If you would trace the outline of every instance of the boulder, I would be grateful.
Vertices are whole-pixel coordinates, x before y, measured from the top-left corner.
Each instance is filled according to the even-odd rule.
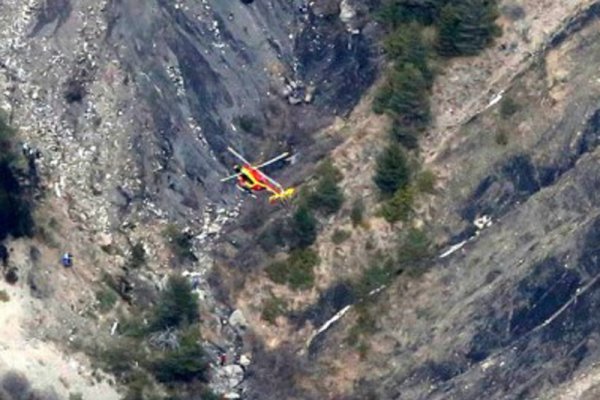
[[[239,365],[233,364],[222,367],[222,371],[227,381],[227,387],[233,388],[240,384],[244,379],[244,369]]]
[[[245,329],[248,325],[247,321],[241,310],[237,309],[230,315],[229,319],[229,323],[232,327],[237,328]]]

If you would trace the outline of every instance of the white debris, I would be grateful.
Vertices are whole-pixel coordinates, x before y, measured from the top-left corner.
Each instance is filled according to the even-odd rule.
[[[314,338],[323,332],[327,330],[330,326],[341,318],[350,310],[351,306],[350,304],[342,309],[337,313],[329,320],[318,329],[309,339],[307,343],[307,348],[311,343]]]
[[[439,258],[444,258],[450,255],[464,246],[467,242],[467,240],[465,240],[461,242],[452,246],[447,250],[440,255]]]
[[[504,90],[502,90],[496,95],[492,98],[486,107],[486,109],[487,109],[495,105],[496,104],[503,98]]]

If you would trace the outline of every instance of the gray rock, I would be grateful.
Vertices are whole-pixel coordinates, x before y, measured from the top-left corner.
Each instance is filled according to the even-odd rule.
[[[240,309],[236,310],[230,315],[229,319],[229,323],[232,327],[236,327],[244,329],[248,326],[247,320]]]

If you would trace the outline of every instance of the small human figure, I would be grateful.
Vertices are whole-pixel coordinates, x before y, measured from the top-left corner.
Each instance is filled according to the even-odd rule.
[[[65,252],[67,253],[64,253],[61,260],[64,267],[71,267],[72,265],[72,256],[69,252]]]

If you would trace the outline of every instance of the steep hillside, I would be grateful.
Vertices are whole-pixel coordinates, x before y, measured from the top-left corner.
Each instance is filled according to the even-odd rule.
[[[512,4],[503,4],[501,23],[504,33],[495,47],[474,58],[454,60],[434,85],[433,107],[437,114],[423,146],[426,166],[439,176],[435,194],[420,197],[414,225],[424,228],[435,241],[436,255],[423,266],[428,272],[420,277],[403,274],[364,307],[360,304],[347,308],[357,300],[343,283],[372,266],[379,252],[394,254],[406,225],[391,226],[376,215],[376,196],[371,179],[377,147],[384,140],[386,121],[368,112],[369,97],[346,121],[340,121],[328,133],[349,138],[333,152],[334,160],[344,173],[345,207],[337,216],[324,220],[316,247],[322,260],[316,270],[316,289],[299,293],[272,284],[266,276],[254,273],[238,299],[272,352],[288,352],[285,360],[266,359],[261,374],[289,363],[296,367],[284,369],[281,387],[273,384],[271,398],[344,398],[354,392],[355,398],[401,399],[542,398],[593,396],[595,321],[589,317],[595,306],[594,240],[596,207],[595,178],[598,100],[597,67],[598,5],[594,1],[573,3],[555,2],[525,4],[517,14]],[[273,326],[261,319],[260,312],[272,295],[287,301],[288,313]],[[364,228],[353,228],[349,216],[353,198],[363,198],[368,219]],[[264,380],[257,376],[252,399],[265,397]],[[331,239],[339,229],[352,234],[340,244]],[[357,343],[356,327],[366,332]]]
[[[501,35],[476,57],[434,58],[435,79],[430,90],[432,118],[409,161],[417,176],[429,176],[429,187],[417,192],[411,219],[391,224],[381,217],[381,199],[373,181],[376,159],[387,142],[393,118],[373,112],[373,103],[385,81],[380,45],[384,29],[373,14],[382,1],[337,0],[203,1],[132,0],[80,1],[62,0],[0,1],[0,114],[17,130],[12,146],[11,170],[32,201],[33,233],[3,239],[0,291],[0,398],[18,390],[50,399],[229,399],[594,399],[600,384],[597,317],[599,271],[597,245],[600,230],[597,164],[600,160],[600,3],[596,0],[499,1]],[[295,154],[287,168],[270,168],[269,173],[301,189],[296,203],[269,208],[218,182],[233,161],[225,150],[231,144],[256,161],[287,149]],[[344,201],[331,212],[301,213],[311,197],[307,188],[324,182],[342,189]],[[310,239],[295,247],[286,242],[295,222]],[[430,46],[439,32],[428,25],[424,34]],[[61,255],[73,254],[73,267],[62,267]],[[291,265],[298,275],[282,276]],[[159,318],[174,320],[158,326]]]
[[[237,332],[221,325],[234,309],[215,300],[206,275],[212,265],[210,246],[224,222],[238,215],[239,194],[233,186],[219,184],[218,178],[226,174],[232,161],[226,154],[225,147],[231,144],[255,160],[289,148],[310,157],[313,132],[350,111],[376,77],[377,61],[372,44],[377,32],[365,17],[370,3],[355,4],[341,17],[338,2],[272,1],[267,2],[219,1],[28,1],[1,1],[0,8],[0,106],[9,123],[18,130],[13,146],[36,175],[31,184],[35,193],[33,238],[6,239],[8,259],[2,270],[19,280],[0,284],[8,300],[2,303],[1,373],[11,367],[23,372],[36,384],[53,386],[60,397],[82,393],[86,399],[117,399],[119,387],[95,389],[91,376],[104,382],[98,368],[83,353],[98,357],[96,351],[117,342],[127,317],[154,302],[167,274],[188,271],[199,283],[206,340],[211,362],[218,363],[218,351],[237,349]],[[215,374],[219,391],[228,391],[238,384],[220,369]],[[73,253],[74,269],[64,269],[59,263],[63,252]],[[345,85],[349,76],[355,84],[350,91]],[[42,378],[47,368],[56,372]]]

